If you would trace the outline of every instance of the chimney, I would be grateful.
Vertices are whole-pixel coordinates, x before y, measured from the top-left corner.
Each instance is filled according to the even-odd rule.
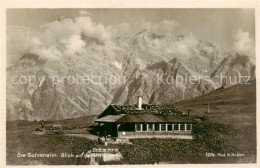
[[[138,96],[138,100],[137,104],[138,106],[138,110],[142,110],[142,96]]]
[[[190,111],[193,111],[189,109],[188,110],[188,116],[190,116]]]

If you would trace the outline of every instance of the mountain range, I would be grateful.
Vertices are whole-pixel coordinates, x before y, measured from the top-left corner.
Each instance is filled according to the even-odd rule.
[[[119,37],[106,44],[100,44],[93,39],[86,37],[82,35],[81,39],[92,46],[86,46],[87,53],[77,53],[72,56],[65,56],[59,59],[50,59],[38,55],[34,53],[26,53],[13,65],[7,69],[7,120],[56,120],[81,117],[100,113],[110,104],[135,104],[138,95],[143,96],[144,103],[159,104],[171,104],[179,101],[188,99],[208,93],[220,88],[225,88],[235,84],[225,81],[221,81],[218,77],[222,75],[227,77],[242,76],[249,76],[250,80],[255,79],[255,63],[250,60],[248,56],[237,53],[229,53],[224,51],[219,47],[213,43],[204,41],[198,41],[188,34],[175,36],[171,35],[161,36],[148,31],[144,30],[131,37]],[[70,84],[69,77],[86,76],[91,77],[95,76],[110,77],[124,77],[125,81],[121,83],[103,82],[97,84],[93,83],[83,84]],[[15,75],[17,80],[22,76],[33,76],[37,79],[43,79],[32,83],[14,84],[12,80]],[[195,78],[192,82],[181,82],[177,80]],[[65,44],[58,42],[57,47],[62,51]],[[52,79],[61,79],[62,82],[57,82]],[[246,83],[246,78],[241,81]]]

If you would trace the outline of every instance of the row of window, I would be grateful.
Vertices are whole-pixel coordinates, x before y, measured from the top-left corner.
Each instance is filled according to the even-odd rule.
[[[167,129],[167,131],[173,131],[171,130],[178,131],[184,131],[185,129],[185,125],[186,125],[186,130],[191,130],[191,124],[141,124],[136,124],[136,131],[166,131],[166,127]],[[161,125],[161,130],[160,128]]]

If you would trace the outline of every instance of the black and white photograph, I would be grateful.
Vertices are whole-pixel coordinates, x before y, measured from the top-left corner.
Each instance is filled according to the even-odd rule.
[[[6,8],[6,15],[6,113],[6,166],[33,165],[162,165],[185,164],[256,164],[257,160],[256,63],[256,8]]]

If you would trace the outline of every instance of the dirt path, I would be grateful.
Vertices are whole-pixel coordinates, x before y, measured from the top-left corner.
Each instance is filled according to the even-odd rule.
[[[71,136],[76,137],[85,138],[89,140],[93,140],[97,141],[98,140],[98,136],[97,136],[90,134],[64,134],[64,136]]]

